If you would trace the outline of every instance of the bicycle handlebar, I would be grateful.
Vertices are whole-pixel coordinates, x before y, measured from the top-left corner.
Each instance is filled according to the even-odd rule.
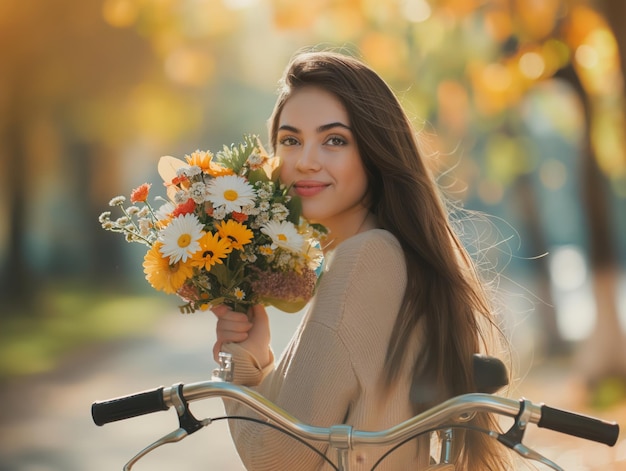
[[[393,444],[425,431],[442,426],[464,414],[475,412],[495,413],[515,418],[520,412],[522,406],[520,401],[488,394],[473,393],[454,397],[430,409],[386,430],[376,432],[356,430],[350,430],[348,439],[353,446],[370,444],[383,445]],[[182,398],[187,402],[218,396],[237,400],[304,440],[327,441],[337,433],[337,427],[324,428],[304,424],[253,390],[246,387],[220,381],[207,381],[182,385]],[[540,427],[612,446],[618,441],[619,425],[615,422],[611,422],[550,407],[543,404],[535,404],[529,401],[522,401],[528,413],[528,421]],[[168,409],[174,405],[172,398],[179,389],[175,386],[166,388],[162,387],[104,401],[97,401],[92,404],[92,415],[94,422],[98,425]]]
[[[95,402],[92,406],[92,417],[95,424],[100,425],[160,411],[168,410],[171,406],[165,402],[164,389],[162,385],[161,387],[136,393],[126,396],[116,398],[101,402]]]
[[[541,417],[537,424],[538,427],[546,428],[588,440],[594,441],[612,446],[616,443],[619,433],[619,426],[614,422],[610,423],[602,420],[550,407],[546,405],[541,405]]]

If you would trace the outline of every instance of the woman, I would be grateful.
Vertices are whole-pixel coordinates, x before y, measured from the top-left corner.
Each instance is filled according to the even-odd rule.
[[[270,336],[266,311],[258,305],[252,320],[221,305],[213,309],[218,318],[215,354],[221,350],[234,354],[235,383],[251,386],[305,423],[320,426],[347,423],[360,430],[383,430],[415,415],[417,411],[473,389],[472,353],[488,352],[490,332],[494,330],[492,311],[470,258],[452,230],[442,200],[418,150],[414,130],[393,92],[375,72],[354,58],[331,52],[311,52],[296,55],[285,71],[280,92],[270,123],[270,135],[273,151],[282,158],[281,181],[293,185],[292,191],[303,199],[303,216],[330,229],[324,274],[307,313],[293,339],[276,366],[269,345]],[[242,421],[232,421],[231,431],[242,460],[249,470],[308,470],[329,469],[318,456],[271,429]],[[467,434],[459,470],[506,470],[497,444],[480,434]],[[417,439],[397,450],[377,470],[426,469],[429,459],[429,445]],[[370,469],[385,449],[355,452],[350,469]],[[243,413],[241,406],[225,401],[229,413]],[[489,419],[480,416],[475,424],[484,426]]]

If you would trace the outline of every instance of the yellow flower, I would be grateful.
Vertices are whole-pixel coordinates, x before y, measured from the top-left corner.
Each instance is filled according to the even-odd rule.
[[[181,288],[185,281],[193,275],[193,270],[190,264],[179,261],[172,264],[169,263],[169,257],[162,255],[160,251],[162,244],[161,242],[155,242],[151,249],[145,254],[143,265],[146,279],[154,289],[170,294],[174,294]]]
[[[208,271],[211,267],[217,263],[221,264],[223,263],[222,259],[226,258],[228,254],[232,251],[230,240],[220,238],[218,234],[208,232],[199,240],[200,246],[200,250],[192,257],[192,265],[197,267],[204,268]]]
[[[218,233],[221,238],[229,240],[231,248],[240,250],[244,248],[242,247],[252,241],[254,235],[253,232],[244,225],[233,220],[222,221],[222,223],[217,226]]]

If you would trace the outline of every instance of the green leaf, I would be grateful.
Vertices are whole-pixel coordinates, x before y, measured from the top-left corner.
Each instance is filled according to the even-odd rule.
[[[233,170],[236,174],[241,175],[245,164],[248,158],[255,150],[257,146],[257,137],[253,135],[244,135],[243,142],[238,145],[233,144],[229,147],[225,146],[222,151],[216,153],[215,157],[216,161]]]
[[[299,225],[302,212],[302,203],[300,198],[296,197],[292,197],[290,201],[286,202],[285,205],[289,211],[288,220],[294,224]]]
[[[301,299],[294,301],[287,301],[280,299],[268,297],[264,297],[260,300],[263,304],[272,306],[284,312],[289,313],[295,313],[303,309],[306,305],[308,301],[303,299]]]
[[[224,286],[229,286],[231,282],[233,276],[229,269],[223,264],[216,264],[211,267],[210,273],[216,278],[219,285]]]
[[[324,225],[317,223],[309,223],[311,227],[317,231],[322,234],[328,234],[328,230]]]
[[[255,170],[250,170],[247,176],[249,183],[253,185],[257,182],[269,182],[270,180],[263,169],[257,169]]]

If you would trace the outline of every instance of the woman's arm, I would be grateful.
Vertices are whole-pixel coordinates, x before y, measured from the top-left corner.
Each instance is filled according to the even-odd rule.
[[[225,344],[223,348],[235,356],[235,382],[248,380],[256,374],[258,379],[265,378],[254,388],[304,423],[321,426],[345,423],[351,409],[362,393],[364,375],[368,375],[367,382],[378,377],[378,371],[372,371],[376,362],[370,363],[373,351],[376,357],[383,357],[388,337],[379,327],[394,321],[399,301],[391,298],[401,298],[404,287],[403,262],[401,250],[395,241],[390,244],[388,232],[384,237],[373,233],[338,248],[329,270],[324,276],[309,311],[275,369],[263,369],[253,354],[248,351],[245,342]],[[231,432],[243,462],[251,470],[319,470],[323,461],[294,440],[270,429],[248,422],[231,422]],[[224,401],[228,414],[252,415],[245,407],[231,401]]]
[[[321,426],[328,426],[344,422],[351,400],[357,395],[358,385],[345,349],[337,335],[326,326],[313,322],[304,324],[277,365],[255,389],[261,394],[293,415],[303,423]],[[271,471],[288,470],[311,471],[321,469],[322,458],[289,437],[268,427],[246,421],[229,421],[231,434],[243,463],[249,471]],[[224,400],[227,415],[255,416],[248,408],[230,400]],[[233,348],[241,354],[239,344],[229,344],[225,349]],[[317,448],[323,453],[327,450],[327,445],[317,444]],[[238,367],[235,361],[235,373]]]

